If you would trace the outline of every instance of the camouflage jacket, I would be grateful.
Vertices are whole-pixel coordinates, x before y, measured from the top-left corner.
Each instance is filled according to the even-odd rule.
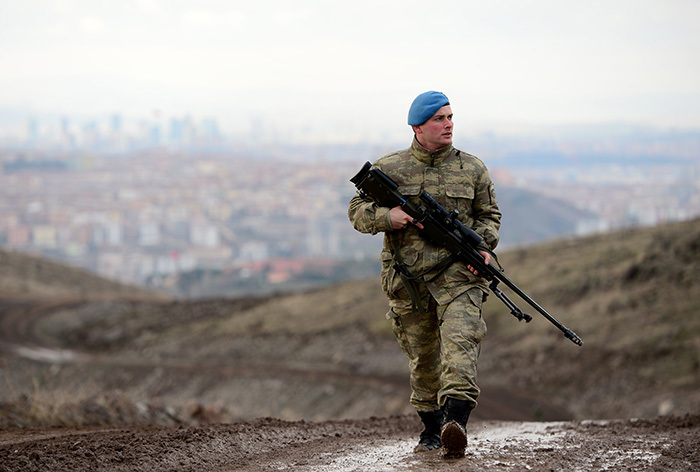
[[[420,145],[414,136],[411,148],[389,154],[376,161],[374,165],[383,171],[399,185],[399,191],[416,205],[420,205],[419,194],[424,190],[431,194],[447,211],[459,210],[459,220],[482,236],[489,249],[495,249],[499,239],[498,232],[501,216],[487,168],[481,160],[450,145],[431,153]],[[420,237],[417,226],[409,225],[404,229],[392,230],[389,218],[389,209],[356,194],[350,201],[348,215],[355,229],[363,233],[375,234],[384,232],[384,246],[381,254],[382,264],[382,287],[393,306],[401,305],[408,306],[411,302],[410,297],[394,267],[394,260],[403,263],[412,275],[424,274],[421,278],[438,304],[446,304],[470,288],[478,286],[487,291],[486,281],[480,277],[473,276],[462,263],[454,263],[436,277],[439,271],[430,269],[450,255],[447,250],[433,246]]]

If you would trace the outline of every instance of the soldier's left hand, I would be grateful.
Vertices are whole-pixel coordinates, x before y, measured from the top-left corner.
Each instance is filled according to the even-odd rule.
[[[488,266],[490,262],[490,255],[488,252],[484,251],[478,251],[484,258],[484,264]],[[475,275],[479,275],[478,271],[473,267],[470,264],[466,267]]]

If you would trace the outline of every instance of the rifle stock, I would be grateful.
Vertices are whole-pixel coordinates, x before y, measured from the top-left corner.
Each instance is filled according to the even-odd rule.
[[[490,282],[489,288],[510,310],[512,315],[519,320],[528,322],[532,320],[532,316],[524,312],[498,287],[499,281],[503,283],[555,326],[569,339],[580,347],[584,344],[579,336],[561,323],[522,290],[504,274],[503,270],[486,263],[478,248],[483,240],[476,232],[462,224],[458,219],[458,211],[447,212],[428,192],[424,191],[418,196],[423,205],[415,205],[399,192],[397,183],[379,169],[366,162],[360,171],[350,179],[364,199],[369,197],[382,206],[392,208],[400,205],[406,213],[422,224],[423,228],[419,232],[423,238],[432,244],[447,249],[458,260],[473,267],[478,274]]]

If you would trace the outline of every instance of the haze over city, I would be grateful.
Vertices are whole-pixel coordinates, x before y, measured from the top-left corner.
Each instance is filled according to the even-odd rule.
[[[21,131],[29,118],[67,116],[75,119],[119,114],[134,118],[188,115],[216,120],[225,132],[247,133],[257,126],[288,140],[348,141],[411,137],[405,120],[410,99],[426,89],[442,90],[450,97],[458,122],[457,135],[485,131],[507,132],[545,126],[550,130],[565,125],[625,123],[666,128],[700,128],[700,31],[696,26],[700,4],[690,0],[593,1],[575,4],[551,0],[482,2],[449,0],[434,4],[412,1],[299,2],[267,1],[256,2],[127,0],[118,2],[68,0],[15,2],[4,0],[0,4],[0,135]]]
[[[482,158],[490,168],[504,216],[501,248],[640,225],[651,225],[700,217],[700,73],[699,3],[690,1],[534,2],[416,1],[281,2],[123,0],[119,2],[69,0],[0,2],[0,247],[52,257],[128,283],[147,283],[192,296],[245,293],[294,281],[296,289],[337,278],[374,274],[380,238],[355,233],[347,219],[347,203],[355,190],[348,180],[364,162],[408,145],[412,135],[406,121],[410,101],[429,88],[447,93],[455,115],[455,146]],[[205,272],[215,271],[228,277],[217,286]],[[188,278],[192,286],[182,286],[182,273],[204,273]]]

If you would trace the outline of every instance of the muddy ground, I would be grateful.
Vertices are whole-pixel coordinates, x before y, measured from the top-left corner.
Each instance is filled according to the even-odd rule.
[[[134,472],[183,471],[328,471],[332,472],[413,471],[437,470],[454,471],[691,471],[700,469],[700,416],[687,415],[682,417],[663,417],[653,420],[598,421],[582,422],[512,422],[478,421],[470,423],[468,451],[465,458],[445,460],[438,452],[416,454],[412,451],[419,425],[412,415],[331,422],[288,422],[269,418],[246,422],[195,427],[165,427],[96,429],[20,430],[0,432],[0,471],[130,471]]]
[[[72,329],[71,333],[88,333],[77,352],[40,335],[41,320],[54,313],[67,313],[66,320],[105,314],[106,306],[68,300],[39,301],[13,298],[0,303],[0,365],[4,390],[27,384],[26,392],[77,392],[73,385],[128,386],[132,403],[120,404],[118,395],[111,411],[93,395],[76,402],[83,421],[112,426],[52,427],[23,424],[40,404],[33,398],[5,401],[0,396],[0,410],[6,423],[0,423],[0,472],[39,471],[293,471],[365,472],[388,471],[700,471],[700,416],[696,407],[697,389],[688,394],[686,412],[640,419],[573,420],[569,410],[559,410],[556,404],[537,403],[537,415],[528,415],[530,405],[545,398],[522,388],[498,389],[498,385],[487,388],[469,426],[469,443],[466,458],[445,460],[439,452],[417,454],[413,452],[421,427],[415,414],[403,414],[408,408],[405,372],[386,369],[403,361],[391,339],[390,347],[353,327],[334,330],[334,337],[253,335],[246,332],[238,338],[228,337],[222,346],[238,346],[238,356],[214,349],[213,335],[206,344],[194,336],[160,337],[141,350],[133,347],[169,330],[155,326],[159,311],[152,308],[135,320],[147,320],[152,326],[131,328],[117,316],[115,325],[126,332],[130,350],[105,345],[113,326]],[[276,390],[264,385],[275,396],[291,395],[297,403],[262,414],[252,407],[276,403],[255,390],[245,409],[260,417],[236,418],[232,406],[243,401],[241,385],[249,390],[269,377],[280,383]],[[176,405],[187,385],[203,392],[189,398],[206,399],[209,392],[227,392],[229,415],[204,410],[217,404],[212,400],[186,405],[180,410],[161,407],[147,399],[167,399],[166,405]],[[638,407],[636,397],[608,387],[624,371],[617,367],[598,383],[607,394],[600,397],[599,406],[626,416],[616,405],[623,401]],[[201,305],[168,305],[162,318],[171,324],[180,321],[177,313],[218,313],[219,304]],[[519,362],[510,379],[533,363],[542,371],[549,365],[535,362]],[[385,413],[394,407],[383,402],[396,399],[398,414],[375,414],[367,405]],[[330,349],[340,339],[354,350],[350,354]],[[319,354],[333,351],[337,362],[320,362]],[[339,412],[357,417],[328,421]],[[324,411],[325,419],[314,418],[309,411]],[[130,419],[123,423],[111,413],[124,414]],[[62,405],[72,404],[64,398],[51,397]],[[103,343],[88,351],[93,338]],[[223,359],[235,359],[237,363],[221,364]],[[62,410],[57,417],[66,419],[68,413]],[[563,363],[560,374],[571,367]],[[486,363],[495,366],[499,357]],[[361,370],[377,364],[376,370]],[[639,390],[638,397],[650,394]],[[288,419],[303,416],[305,421]],[[536,416],[545,421],[531,421]]]
[[[519,418],[507,409],[528,398],[502,394],[495,390],[486,394],[469,427],[469,447],[465,458],[445,460],[439,452],[417,454],[412,451],[421,428],[415,413],[331,421],[286,421],[275,418],[192,423],[182,422],[182,416],[167,418],[177,424],[143,426],[134,424],[118,427],[0,427],[0,472],[49,471],[131,471],[327,471],[331,472],[422,471],[687,471],[700,470],[700,415],[690,414],[642,419],[580,421],[505,421],[492,418]],[[72,369],[85,374],[102,365],[103,359],[37,345],[40,340],[32,334],[35,321],[56,309],[50,306],[41,310],[5,309],[2,326],[3,373],[30,368],[45,373],[31,377],[46,379],[49,373],[64,375]],[[81,415],[105,422],[101,403],[82,403]],[[16,413],[26,414],[31,404],[2,405],[6,419]],[[124,360],[113,359],[108,370],[114,376]],[[156,363],[146,370],[183,370]],[[136,411],[136,415],[153,419],[159,412]],[[385,378],[384,395],[394,387],[391,376]],[[187,418],[204,417],[206,412],[190,411]],[[149,409],[152,404],[140,403],[135,407]],[[330,397],[345,398],[336,393]],[[56,305],[65,308],[65,301]]]

